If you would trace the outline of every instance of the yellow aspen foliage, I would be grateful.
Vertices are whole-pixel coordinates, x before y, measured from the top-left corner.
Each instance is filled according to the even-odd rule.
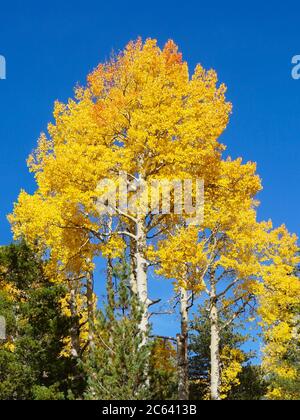
[[[16,239],[22,235],[31,244],[37,244],[63,269],[76,272],[84,260],[104,252],[105,239],[102,235],[103,220],[99,216],[97,208],[98,187],[99,181],[105,178],[116,180],[120,171],[124,171],[133,177],[141,173],[144,179],[175,179],[191,176],[210,181],[218,171],[220,164],[220,153],[224,148],[217,140],[226,127],[232,105],[225,100],[225,85],[219,85],[215,71],[205,71],[199,64],[191,76],[187,66],[173,41],[168,41],[163,50],[158,47],[156,40],[148,39],[143,43],[140,39],[128,44],[125,49],[107,63],[101,64],[88,76],[87,87],[76,87],[74,99],[70,99],[67,104],[56,102],[54,109],[54,123],[49,124],[48,133],[41,135],[37,149],[28,160],[28,164],[36,179],[37,189],[33,196],[22,191],[10,219]]]
[[[259,296],[260,307],[259,312],[262,320],[261,324],[264,332],[265,345],[263,349],[263,366],[267,375],[273,379],[271,383],[267,397],[270,399],[299,399],[299,392],[295,390],[293,393],[286,384],[295,382],[299,380],[299,366],[296,361],[292,363],[292,357],[288,355],[295,349],[295,356],[299,348],[299,336],[295,332],[297,321],[297,315],[300,305],[300,280],[295,271],[300,261],[297,243],[297,237],[288,233],[287,229],[283,226],[271,232],[270,244],[268,244],[266,262],[262,272],[263,280]]]
[[[176,349],[174,347],[171,342],[161,339],[157,339],[154,343],[152,348],[151,355],[151,368],[155,371],[163,371],[170,374],[172,373],[176,374],[176,363],[175,363],[177,355]]]
[[[12,301],[16,301],[17,297],[18,299],[22,299],[18,290],[10,284],[0,280],[0,291],[5,293],[6,298]]]
[[[203,244],[198,243],[198,228],[194,226],[186,228],[182,228],[177,231],[175,235],[171,236],[167,241],[161,241],[159,244],[159,249],[157,253],[152,247],[148,253],[149,258],[153,260],[157,260],[159,264],[159,268],[157,270],[157,274],[162,275],[170,279],[176,279],[175,285],[176,289],[182,287],[187,290],[193,290],[199,292],[203,291],[203,285],[201,282],[197,282],[198,276],[196,269],[199,265],[204,266],[207,262],[207,258],[203,250]]]
[[[111,236],[107,242],[103,245],[102,255],[106,258],[120,258],[124,255],[124,251],[126,247],[126,243],[125,242],[120,236],[116,235],[111,235]],[[101,246],[100,249],[101,251]]]
[[[202,179],[208,184],[212,183],[220,171],[221,154],[225,147],[218,140],[227,125],[232,106],[225,98],[226,87],[218,82],[216,73],[212,70],[206,71],[198,64],[192,73],[173,41],[168,41],[163,48],[158,47],[156,40],[148,39],[144,42],[139,38],[106,63],[100,64],[87,78],[87,86],[76,87],[74,97],[65,104],[56,101],[53,113],[54,122],[48,125],[48,131],[40,136],[38,146],[28,159],[28,167],[35,177],[37,188],[33,195],[22,191],[12,213],[9,217],[15,238],[23,237],[29,245],[33,246],[49,259],[48,272],[55,281],[66,281],[72,286],[73,279],[86,276],[88,269],[86,261],[93,261],[95,257],[115,258],[124,253],[124,246],[129,247],[129,239],[135,241],[135,257],[139,264],[136,270],[141,296],[145,309],[140,327],[146,332],[148,319],[147,311],[150,301],[147,295],[147,278],[145,271],[146,234],[151,231],[164,233],[173,218],[167,215],[162,222],[158,215],[146,224],[146,208],[141,215],[133,211],[129,215],[117,210],[111,221],[99,211],[99,182],[109,179],[117,188],[120,173],[127,173],[127,181],[140,180],[148,182],[155,180]],[[116,197],[118,202],[121,196],[118,190]],[[141,233],[137,239],[136,230]],[[77,287],[75,292],[82,293]]]
[[[74,304],[75,310],[75,314],[78,318],[78,345],[79,349],[84,349],[89,341],[88,309],[87,308],[88,304],[86,296],[78,292],[76,295],[76,299]],[[66,317],[71,318],[75,316],[71,309],[72,306],[70,302],[71,298],[70,293],[67,293],[60,301],[61,311]],[[72,339],[69,335],[63,339],[64,348],[59,356],[69,358],[72,353]],[[95,312],[97,304],[97,299],[94,293],[93,295],[91,304]]]
[[[222,367],[221,372],[221,398],[225,399],[230,391],[233,387],[239,385],[240,383],[238,376],[242,371],[243,367],[242,365],[245,360],[245,355],[241,350],[237,349],[233,349],[228,346],[224,346],[221,352],[220,358]]]
[[[8,268],[4,266],[0,265],[0,292],[4,294],[5,298],[6,299],[13,302],[20,301],[22,301],[24,298],[18,289],[12,284],[7,282],[7,281],[6,277],[8,272]]]
[[[261,188],[260,179],[255,173],[256,167],[253,163],[242,164],[241,158],[235,161],[228,160],[220,163],[219,174],[215,178],[214,183],[205,187],[204,223],[200,226],[176,227],[159,243],[156,251],[153,247],[149,250],[149,258],[155,259],[159,265],[157,272],[162,275],[175,280],[177,284],[198,293],[208,288],[207,275],[209,270],[223,270],[224,274],[235,272],[240,278],[240,283],[245,283],[250,287],[252,283],[250,277],[254,273],[258,273],[259,265],[259,259],[256,251],[260,242],[260,233],[269,228],[269,223],[257,223],[255,208],[257,204],[253,197]]]
[[[265,334],[266,345],[264,349],[264,365],[268,373],[274,373],[284,378],[292,378],[297,371],[282,361],[291,341],[294,323],[295,312],[292,308],[299,307],[300,287],[300,280],[295,274],[295,268],[299,262],[297,243],[297,237],[290,234],[284,225],[274,229],[271,222],[257,222],[256,211],[258,203],[255,198],[261,187],[259,179],[255,173],[255,165],[251,163],[243,165],[239,158],[235,161],[228,160],[221,163],[220,170],[212,185],[207,185],[205,191],[204,224],[197,229],[192,227],[170,230],[166,238],[158,243],[157,250],[151,249],[152,256],[158,264],[158,273],[174,280],[176,286],[182,286],[197,293],[205,293],[213,302],[217,302],[217,311],[232,310],[236,318],[245,312],[248,306],[253,313],[253,304],[258,301],[258,312]],[[220,382],[224,381],[225,390],[219,392],[224,395],[236,379],[235,373],[241,368],[237,362],[228,373],[228,377],[221,378]]]
[[[1,297],[4,297],[6,301],[16,302],[18,298],[19,300],[21,297],[19,291],[14,287],[10,284],[7,283],[3,278],[6,272],[5,268],[0,266],[0,291]],[[10,352],[14,352],[15,350],[15,346],[13,338],[14,337],[8,336],[4,342],[0,341],[0,349],[4,349]]]
[[[147,233],[155,231],[155,239],[147,251],[150,262],[155,263],[159,274],[173,280],[177,289],[190,290],[198,294],[206,293],[224,309],[232,307],[237,317],[255,296],[258,300],[266,342],[264,363],[268,372],[275,369],[283,376],[292,375],[292,371],[280,362],[292,338],[295,306],[299,305],[300,285],[294,270],[299,261],[297,254],[297,238],[289,233],[284,226],[274,230],[271,222],[258,222],[256,216],[257,202],[256,195],[262,189],[254,162],[243,164],[241,159],[222,160],[223,146],[218,139],[227,127],[232,105],[225,99],[226,87],[220,83],[214,70],[207,71],[199,64],[192,73],[173,40],[160,49],[155,39],[139,40],[128,43],[125,49],[105,63],[99,65],[87,78],[87,86],[76,87],[74,97],[65,104],[56,101],[53,113],[54,121],[40,137],[37,148],[28,159],[28,167],[35,177],[37,188],[32,195],[22,190],[9,218],[16,239],[22,238],[47,258],[46,273],[53,281],[68,283],[69,295],[62,305],[62,310],[71,315],[71,292],[76,291],[76,308],[84,324],[95,301],[87,302],[82,294],[82,281],[94,268],[92,261],[98,256],[111,259],[121,257],[129,249],[129,241],[136,241],[135,254],[139,263],[137,270],[143,290],[144,302],[148,306],[146,264]],[[151,181],[156,180],[200,179],[204,181],[205,189],[204,220],[201,226],[187,225],[181,216],[155,215],[145,224],[146,214],[116,212],[110,221],[99,212],[99,182],[108,179],[118,185],[120,173],[126,173],[128,182],[135,180]],[[232,363],[224,373],[224,393],[236,380],[238,368],[238,355],[223,355],[223,359],[232,357]],[[81,347],[88,336],[88,322],[81,332]]]

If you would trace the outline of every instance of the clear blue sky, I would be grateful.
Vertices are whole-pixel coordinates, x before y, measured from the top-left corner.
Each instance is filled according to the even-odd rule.
[[[57,99],[64,101],[72,94],[76,82],[84,83],[87,73],[99,63],[109,57],[112,50],[119,50],[130,40],[140,36],[157,38],[161,46],[169,38],[174,38],[192,69],[198,61],[206,68],[213,68],[217,70],[220,80],[228,85],[228,97],[233,103],[233,115],[229,126],[221,141],[228,145],[228,153],[235,157],[239,156],[258,163],[258,170],[263,180],[264,190],[260,197],[262,203],[259,214],[260,218],[272,218],[275,225],[286,223],[289,229],[300,234],[299,214],[300,196],[298,192],[300,180],[299,160],[300,156],[300,82],[292,79],[291,75],[293,55],[300,54],[300,3],[295,1],[274,2],[275,4],[255,0],[250,2],[224,1],[205,2],[200,0],[180,2],[154,0],[150,2],[132,1],[61,1],[53,0],[44,2],[28,0],[22,1],[1,2],[0,15],[0,54],[7,58],[7,81],[0,80],[0,179],[1,187],[0,210],[0,243],[5,244],[12,240],[6,216],[11,210],[21,188],[34,191],[34,183],[26,167],[25,159],[35,146],[40,132],[44,130],[51,117],[53,102]]]

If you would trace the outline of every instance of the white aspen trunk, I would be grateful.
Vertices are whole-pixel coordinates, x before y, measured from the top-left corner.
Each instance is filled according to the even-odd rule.
[[[94,349],[94,324],[95,320],[94,307],[94,288],[93,273],[89,272],[87,273],[86,286],[87,310],[88,312],[88,340],[90,349]]]
[[[211,400],[220,400],[220,387],[221,383],[220,366],[220,339],[219,324],[217,303],[216,292],[216,287],[214,277],[214,273],[211,277],[211,291],[210,302],[211,306],[210,311],[211,335],[211,391]]]
[[[147,262],[145,258],[146,240],[146,236],[144,222],[144,218],[139,216],[137,220],[136,227],[136,246],[135,255],[136,275],[136,279],[137,293],[139,300],[143,307],[142,316],[139,327],[144,337],[143,344],[146,344],[149,320],[148,313],[149,303],[148,295],[147,272]]]
[[[107,274],[106,272],[107,279],[107,302],[110,308],[108,313],[109,327],[109,339],[108,337],[109,344],[109,348],[112,349],[114,345],[113,340],[113,334],[112,327],[114,319],[114,312],[115,304],[114,291],[113,270],[113,263],[111,258],[107,258]],[[111,365],[112,361],[112,353],[110,350],[109,355],[109,362]]]
[[[114,285],[113,274],[114,276],[113,267],[113,262],[112,258],[108,257],[107,260],[106,274],[107,288],[107,302],[109,306],[110,309],[108,314],[108,318],[110,322],[110,330],[112,329],[112,325],[114,318],[115,299],[114,296]],[[108,223],[108,231],[111,232],[112,230],[112,225],[113,221],[111,216],[109,216]],[[109,338],[109,345],[111,349],[113,346],[113,338],[112,333],[110,333]]]
[[[137,295],[137,285],[136,272],[136,268],[135,251],[136,245],[135,241],[131,238],[130,241],[130,288],[133,295]]]
[[[178,371],[178,396],[179,400],[189,400],[189,389],[188,366],[188,295],[186,289],[182,288],[180,290],[181,331],[181,334],[177,334],[177,349]]]
[[[133,266],[135,269],[135,278],[131,276],[131,283],[133,288],[133,292],[136,287],[137,296],[142,306],[142,314],[139,329],[143,336],[142,345],[147,344],[147,337],[149,322],[148,310],[151,302],[148,297],[147,261],[145,257],[145,253],[147,244],[146,231],[146,215],[148,211],[148,195],[147,184],[143,176],[144,157],[139,155],[139,173],[137,185],[135,185],[135,193],[133,201],[129,201],[129,210],[136,214],[135,225],[135,242],[136,242],[134,251]]]
[[[78,319],[77,305],[76,298],[76,290],[74,286],[75,285],[71,285],[70,292],[70,310],[72,319],[70,331],[71,345],[71,353],[72,357],[77,358],[80,356],[80,343]]]
[[[112,295],[114,287],[113,280],[113,268],[112,259],[108,257],[107,262],[106,274],[107,280],[107,301],[111,308],[112,307],[114,306],[114,300],[112,299]]]

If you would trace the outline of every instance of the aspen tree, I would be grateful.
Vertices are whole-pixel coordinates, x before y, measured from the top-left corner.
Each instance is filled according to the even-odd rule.
[[[254,298],[253,284],[251,276],[259,266],[256,251],[256,247],[259,240],[258,232],[269,225],[256,223],[254,195],[260,190],[260,180],[255,174],[255,165],[251,163],[243,165],[239,158],[236,162],[229,160],[222,162],[219,177],[214,184],[207,185],[205,193],[205,209],[203,226],[190,226],[178,229],[159,243],[157,251],[151,250],[157,257],[160,265],[158,273],[168,278],[175,279],[175,287],[182,287],[199,295],[204,293],[208,296],[211,331],[211,398],[218,401],[221,397],[220,328],[219,317],[221,311],[232,309],[234,316],[227,323],[233,322],[244,311]]]
[[[54,123],[48,125],[48,134],[41,134],[38,147],[28,160],[30,170],[35,174],[37,189],[33,195],[22,191],[10,220],[16,237],[24,236],[29,243],[35,242],[53,262],[59,271],[69,272],[70,276],[86,274],[85,261],[99,255],[106,257],[113,250],[111,257],[116,257],[130,246],[131,265],[134,270],[131,275],[132,285],[145,309],[139,327],[144,333],[148,328],[149,306],[153,303],[148,295],[147,259],[145,255],[148,244],[162,234],[168,215],[152,215],[143,205],[137,210],[108,205],[113,217],[112,229],[107,233],[107,216],[100,214],[97,199],[105,189],[99,191],[99,182],[108,179],[119,187],[119,173],[126,173],[128,184],[131,189],[129,198],[138,202],[144,186],[153,180],[202,179],[207,183],[214,179],[219,170],[221,153],[224,148],[217,140],[226,127],[231,109],[231,104],[225,101],[225,85],[219,85],[215,71],[205,71],[199,64],[190,77],[187,66],[173,41],[168,41],[162,50],[154,39],[148,39],[144,43],[139,39],[135,42],[130,42],[123,51],[106,63],[99,65],[88,77],[87,87],[76,88],[75,97],[66,104],[56,102],[54,112]],[[122,196],[118,190],[117,201]]]

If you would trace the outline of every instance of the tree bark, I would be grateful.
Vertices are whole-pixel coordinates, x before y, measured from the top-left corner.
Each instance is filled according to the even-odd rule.
[[[94,335],[95,311],[94,304],[95,306],[94,299],[94,286],[93,275],[92,271],[87,273],[86,286],[87,310],[88,312],[88,340],[89,344],[88,344],[90,349],[93,349],[95,344],[94,341]]]
[[[187,292],[184,288],[180,288],[180,301],[181,323],[181,333],[177,335],[177,349],[178,371],[178,396],[179,400],[189,400],[189,389],[188,366],[188,299]]]
[[[79,320],[77,308],[77,303],[76,299],[77,295],[76,286],[72,283],[69,291],[70,295],[70,301],[71,323],[70,331],[71,345],[71,354],[73,358],[78,358],[80,355],[80,333]]]
[[[135,254],[136,276],[137,295],[142,306],[142,315],[139,327],[140,330],[143,335],[143,340],[142,345],[146,344],[147,340],[148,327],[149,323],[148,311],[149,305],[148,293],[147,274],[147,262],[145,257],[146,241],[146,236],[144,222],[144,217],[139,216],[137,220],[136,227],[136,247]]]
[[[130,287],[132,294],[136,296],[137,294],[137,288],[136,269],[136,264],[135,255],[136,243],[134,239],[130,238],[130,250],[129,248],[130,255],[129,253],[130,259]]]
[[[211,400],[220,400],[220,387],[221,383],[220,366],[220,336],[218,315],[216,287],[214,279],[211,278],[211,285],[210,308],[211,337],[211,393]]]
[[[108,304],[112,309],[114,306],[114,291],[113,272],[113,266],[112,259],[108,257],[107,262],[106,274],[107,280],[107,300]]]

